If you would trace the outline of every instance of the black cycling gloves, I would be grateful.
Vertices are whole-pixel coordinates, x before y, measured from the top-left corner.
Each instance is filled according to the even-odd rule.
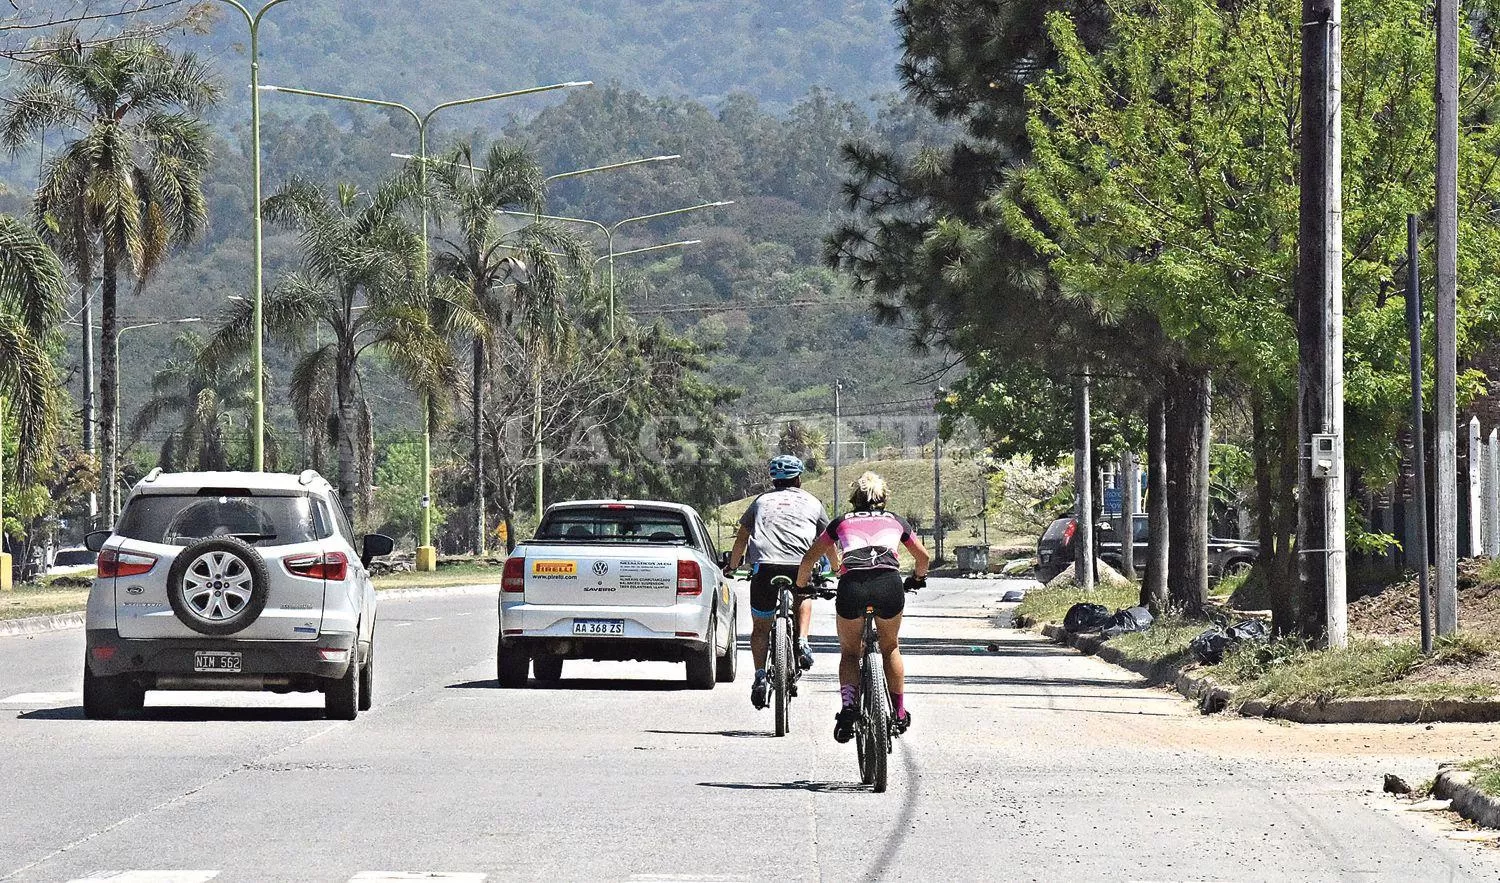
[[[914,575],[905,578],[903,587],[906,592],[913,592],[926,587],[927,582],[925,577],[918,577]]]

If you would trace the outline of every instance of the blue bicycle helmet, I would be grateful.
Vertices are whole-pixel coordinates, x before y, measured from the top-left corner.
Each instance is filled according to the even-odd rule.
[[[804,472],[804,464],[800,458],[790,455],[779,455],[770,460],[769,465],[770,477],[774,480],[786,480],[796,478]]]

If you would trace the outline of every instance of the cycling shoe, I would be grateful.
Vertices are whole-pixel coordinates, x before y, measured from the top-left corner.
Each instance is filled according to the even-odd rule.
[[[792,681],[788,686],[788,693],[789,697],[794,698],[798,696],[798,687],[796,681]]]
[[[854,727],[860,716],[859,708],[850,706],[842,709],[837,713],[834,734],[835,741],[842,744],[852,740],[854,733]]]
[[[750,695],[752,704],[757,710],[764,709],[768,703],[768,680],[763,676],[756,679],[752,686]]]
[[[800,645],[798,653],[798,660],[800,667],[804,670],[810,670],[814,665],[814,657],[810,645],[804,642]]]
[[[908,710],[901,715],[896,717],[894,721],[895,731],[898,736],[905,733],[909,729],[911,722],[911,715]]]

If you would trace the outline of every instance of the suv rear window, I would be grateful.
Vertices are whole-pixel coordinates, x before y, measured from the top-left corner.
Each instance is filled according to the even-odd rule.
[[[614,507],[603,506],[557,509],[546,516],[536,535],[536,540],[587,543],[594,542],[607,543],[630,542],[668,544],[683,544],[691,537],[686,516],[676,511],[628,506]]]
[[[186,545],[207,537],[234,536],[258,546],[289,545],[323,539],[331,535],[331,529],[316,516],[310,498],[304,495],[282,496],[254,496],[242,494],[171,495],[149,494],[136,496],[127,505],[116,531],[118,535],[134,540],[171,545]]]

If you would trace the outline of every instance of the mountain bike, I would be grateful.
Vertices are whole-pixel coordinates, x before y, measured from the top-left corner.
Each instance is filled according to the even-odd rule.
[[[767,674],[772,694],[771,701],[775,711],[775,736],[782,737],[790,730],[790,700],[797,695],[797,683],[804,670],[798,661],[794,642],[796,634],[796,608],[798,599],[817,597],[832,599],[835,593],[828,588],[829,581],[826,575],[817,575],[808,589],[801,592],[796,591],[792,579],[783,576],[774,578],[770,584],[778,590],[778,600],[771,637]]]
[[[884,671],[884,658],[879,646],[874,606],[866,608],[863,626],[862,651],[860,663],[860,716],[855,726],[855,739],[862,784],[870,785],[876,794],[887,791],[888,758],[893,750],[894,739],[900,736]],[[911,587],[906,587],[908,594],[916,590]]]

